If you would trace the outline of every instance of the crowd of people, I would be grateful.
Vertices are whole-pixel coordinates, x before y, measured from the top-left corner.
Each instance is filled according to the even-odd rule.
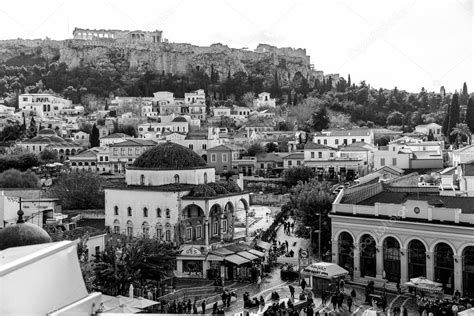
[[[445,298],[439,297],[432,297],[421,295],[417,296],[418,311],[420,316],[455,316],[460,312],[472,308],[474,305],[474,299],[468,298],[462,298],[459,292],[457,290],[456,292],[451,300]]]

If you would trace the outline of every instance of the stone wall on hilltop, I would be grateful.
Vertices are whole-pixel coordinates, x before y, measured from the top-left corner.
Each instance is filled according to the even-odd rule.
[[[19,40],[12,40],[0,41],[0,63],[13,64],[20,62],[28,57],[32,58],[63,62],[67,64],[69,68],[73,68],[86,65],[99,68],[107,68],[112,67],[130,72],[150,70],[175,74],[183,74],[191,68],[203,68],[209,75],[212,64],[215,71],[219,72],[221,79],[227,77],[229,70],[232,74],[238,71],[248,72],[258,70],[268,75],[272,75],[276,69],[282,79],[292,78],[296,72],[301,72],[303,76],[307,77],[311,76],[310,58],[304,49],[280,48],[264,44],[260,44],[255,51],[236,49],[220,44],[214,44],[208,47],[204,47],[181,43],[103,43],[99,41],[73,40],[56,41],[50,40]]]

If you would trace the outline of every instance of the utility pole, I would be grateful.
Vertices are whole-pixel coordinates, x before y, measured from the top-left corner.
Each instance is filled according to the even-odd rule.
[[[320,261],[322,261],[321,258],[321,230],[322,214],[323,213],[319,212],[319,221],[318,238],[318,257]]]

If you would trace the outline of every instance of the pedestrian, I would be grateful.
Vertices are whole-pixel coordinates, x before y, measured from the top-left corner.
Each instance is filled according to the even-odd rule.
[[[356,292],[354,288],[353,288],[350,294],[353,300],[355,300],[356,294]]]
[[[408,316],[408,311],[406,307],[403,307],[403,310],[402,315],[404,316]]]
[[[331,302],[333,307],[333,310],[336,311],[337,307],[338,299],[337,295],[333,295],[331,298]]]
[[[295,288],[291,285],[289,285],[290,294],[292,299],[294,299]]]
[[[192,303],[190,298],[187,303],[187,313],[191,313],[192,309]]]
[[[203,300],[201,304],[202,312],[202,314],[205,314],[206,306],[206,300]]]
[[[306,309],[306,316],[312,316],[314,315],[314,311],[312,307],[310,306],[309,305]]]
[[[325,305],[326,305],[327,301],[327,295],[326,291],[322,291],[322,298],[321,296],[322,300],[322,304]]]
[[[385,314],[385,310],[387,305],[387,299],[385,295],[383,297],[382,295],[382,300],[381,304],[382,310]]]
[[[218,305],[217,300],[213,305],[212,311],[213,309],[213,314],[216,314],[217,313]]]
[[[232,296],[230,292],[227,296],[227,307],[230,307],[231,299]]]
[[[289,251],[289,245],[288,240],[285,240],[286,250]]]
[[[294,230],[294,222],[292,222],[291,225],[291,231],[293,234]]]
[[[260,289],[261,284],[262,280],[261,276],[259,275],[257,278],[257,288]]]
[[[305,278],[303,278],[300,284],[302,289],[302,291],[304,291],[306,287],[307,284]]]
[[[196,301],[194,301],[193,308],[193,314],[198,314],[198,309],[197,308]]]
[[[227,295],[226,291],[224,291],[221,296],[222,302],[224,307],[226,306],[227,296]]]
[[[353,303],[352,297],[350,295],[347,299],[347,301],[348,311],[351,312],[351,308]]]
[[[341,310],[342,310],[343,300],[344,300],[344,296],[343,292],[339,292],[338,295],[337,299],[338,303],[338,309]]]

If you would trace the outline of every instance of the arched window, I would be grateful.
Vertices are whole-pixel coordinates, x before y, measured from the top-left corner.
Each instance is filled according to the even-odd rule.
[[[371,235],[365,234],[360,240],[360,268],[361,276],[363,277],[367,276],[374,277],[376,276],[376,243],[374,239]]]
[[[205,171],[204,176],[204,183],[207,184],[208,179],[207,178],[207,174]]]
[[[157,236],[156,236],[158,240],[162,240],[163,238],[163,230],[161,225],[158,225],[156,229]]]
[[[127,223],[127,234],[128,236],[132,236],[133,234],[133,222],[129,220]]]
[[[119,215],[119,210],[118,206],[114,206],[114,215]]]
[[[132,216],[132,209],[133,208],[129,207],[128,206],[127,211],[128,216]]]
[[[442,284],[445,293],[449,294],[453,294],[454,290],[454,253],[452,249],[448,244],[444,243],[438,243],[435,248],[435,278],[438,282]]]
[[[474,282],[469,282],[474,280],[474,246],[469,246],[464,249],[462,253],[463,273],[463,292],[465,296],[472,297],[474,296]]]
[[[171,232],[170,230],[166,230],[165,236],[165,240],[168,242],[171,241]]]
[[[176,184],[179,184],[180,183],[179,179],[179,175],[177,174],[174,175],[174,180]]]
[[[140,185],[144,185],[145,183],[145,176],[144,175],[140,175]]]
[[[162,212],[160,208],[157,208],[156,211],[157,217],[160,217],[158,218],[162,217]]]
[[[413,278],[421,276],[426,276],[426,250],[424,244],[420,241],[415,239],[409,242],[407,252],[408,250],[408,274],[409,278]]]
[[[355,256],[353,251],[354,247],[354,242],[352,236],[347,232],[343,232],[339,235],[338,244],[338,248],[339,252],[338,257],[338,264],[347,270],[353,270],[354,261],[353,257]]]
[[[170,210],[168,209],[166,209],[166,218],[170,218]]]
[[[148,211],[147,207],[144,207],[143,210],[143,215],[144,217],[148,217]]]
[[[383,251],[384,269],[387,280],[391,282],[396,282],[394,283],[400,282],[401,273],[400,260],[400,244],[395,238],[391,237],[387,237],[384,241],[383,246]]]
[[[143,235],[144,237],[148,237],[149,235],[149,224],[148,222],[144,222],[142,225],[142,229]]]
[[[114,233],[116,234],[120,234],[120,224],[119,220],[116,219],[116,221],[115,219],[113,225],[114,229]]]

